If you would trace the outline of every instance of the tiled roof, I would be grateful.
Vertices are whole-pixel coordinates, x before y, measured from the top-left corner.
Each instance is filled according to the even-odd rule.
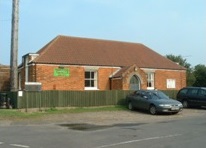
[[[105,40],[95,39],[84,38],[64,36],[58,36],[37,52],[39,55],[33,62],[37,63],[52,64],[78,65],[102,66],[117,66],[121,67],[130,66],[134,64],[141,68],[145,68],[168,69],[172,69],[176,70],[185,69],[185,68],[173,62],[154,51],[142,44],[116,41]]]
[[[117,78],[122,77],[122,75],[131,67],[128,66],[124,66],[126,67],[121,68],[117,73],[112,76],[112,78]]]

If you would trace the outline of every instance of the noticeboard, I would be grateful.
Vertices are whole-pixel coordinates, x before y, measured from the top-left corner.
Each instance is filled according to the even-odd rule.
[[[68,68],[55,68],[54,71],[54,76],[58,77],[61,76],[65,77],[69,77],[70,73]]]

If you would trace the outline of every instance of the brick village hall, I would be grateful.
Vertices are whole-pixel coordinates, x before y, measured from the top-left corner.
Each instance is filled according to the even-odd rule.
[[[63,36],[59,35],[42,48],[35,53],[29,53],[23,56],[22,61],[18,68],[18,80],[19,90],[25,90],[25,84],[33,82],[37,82],[41,84],[42,90],[128,90],[149,89],[172,90],[170,89],[178,90],[186,85],[186,69],[178,64],[173,62],[144,45],[143,44],[135,43],[86,38]]]

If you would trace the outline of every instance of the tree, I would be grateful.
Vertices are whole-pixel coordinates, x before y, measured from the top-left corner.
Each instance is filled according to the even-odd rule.
[[[191,64],[187,63],[186,59],[185,59],[180,55],[176,56],[171,54],[167,55],[166,56],[166,57],[176,63],[177,63],[182,66],[188,69],[190,68]]]
[[[188,63],[186,59],[185,59],[180,55],[176,56],[171,54],[170,55],[166,55],[166,59],[167,58],[176,63],[177,63],[182,66],[186,68],[187,69],[186,72],[186,80],[187,86],[192,86],[195,82],[195,80],[196,82],[195,77],[193,73],[193,68],[191,68],[191,64]]]
[[[204,87],[206,87],[206,66],[204,65],[198,64],[200,65],[196,65],[194,69],[194,75],[196,79],[196,80],[193,86]]]

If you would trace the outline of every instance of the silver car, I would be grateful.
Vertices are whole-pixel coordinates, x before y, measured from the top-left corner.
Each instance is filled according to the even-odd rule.
[[[150,114],[154,115],[160,112],[172,113],[175,114],[181,111],[182,111],[183,107],[182,103],[176,100],[170,98],[161,91],[153,90],[138,90],[127,96],[126,101],[127,99],[128,107],[130,110],[137,109],[146,110],[150,112]]]

